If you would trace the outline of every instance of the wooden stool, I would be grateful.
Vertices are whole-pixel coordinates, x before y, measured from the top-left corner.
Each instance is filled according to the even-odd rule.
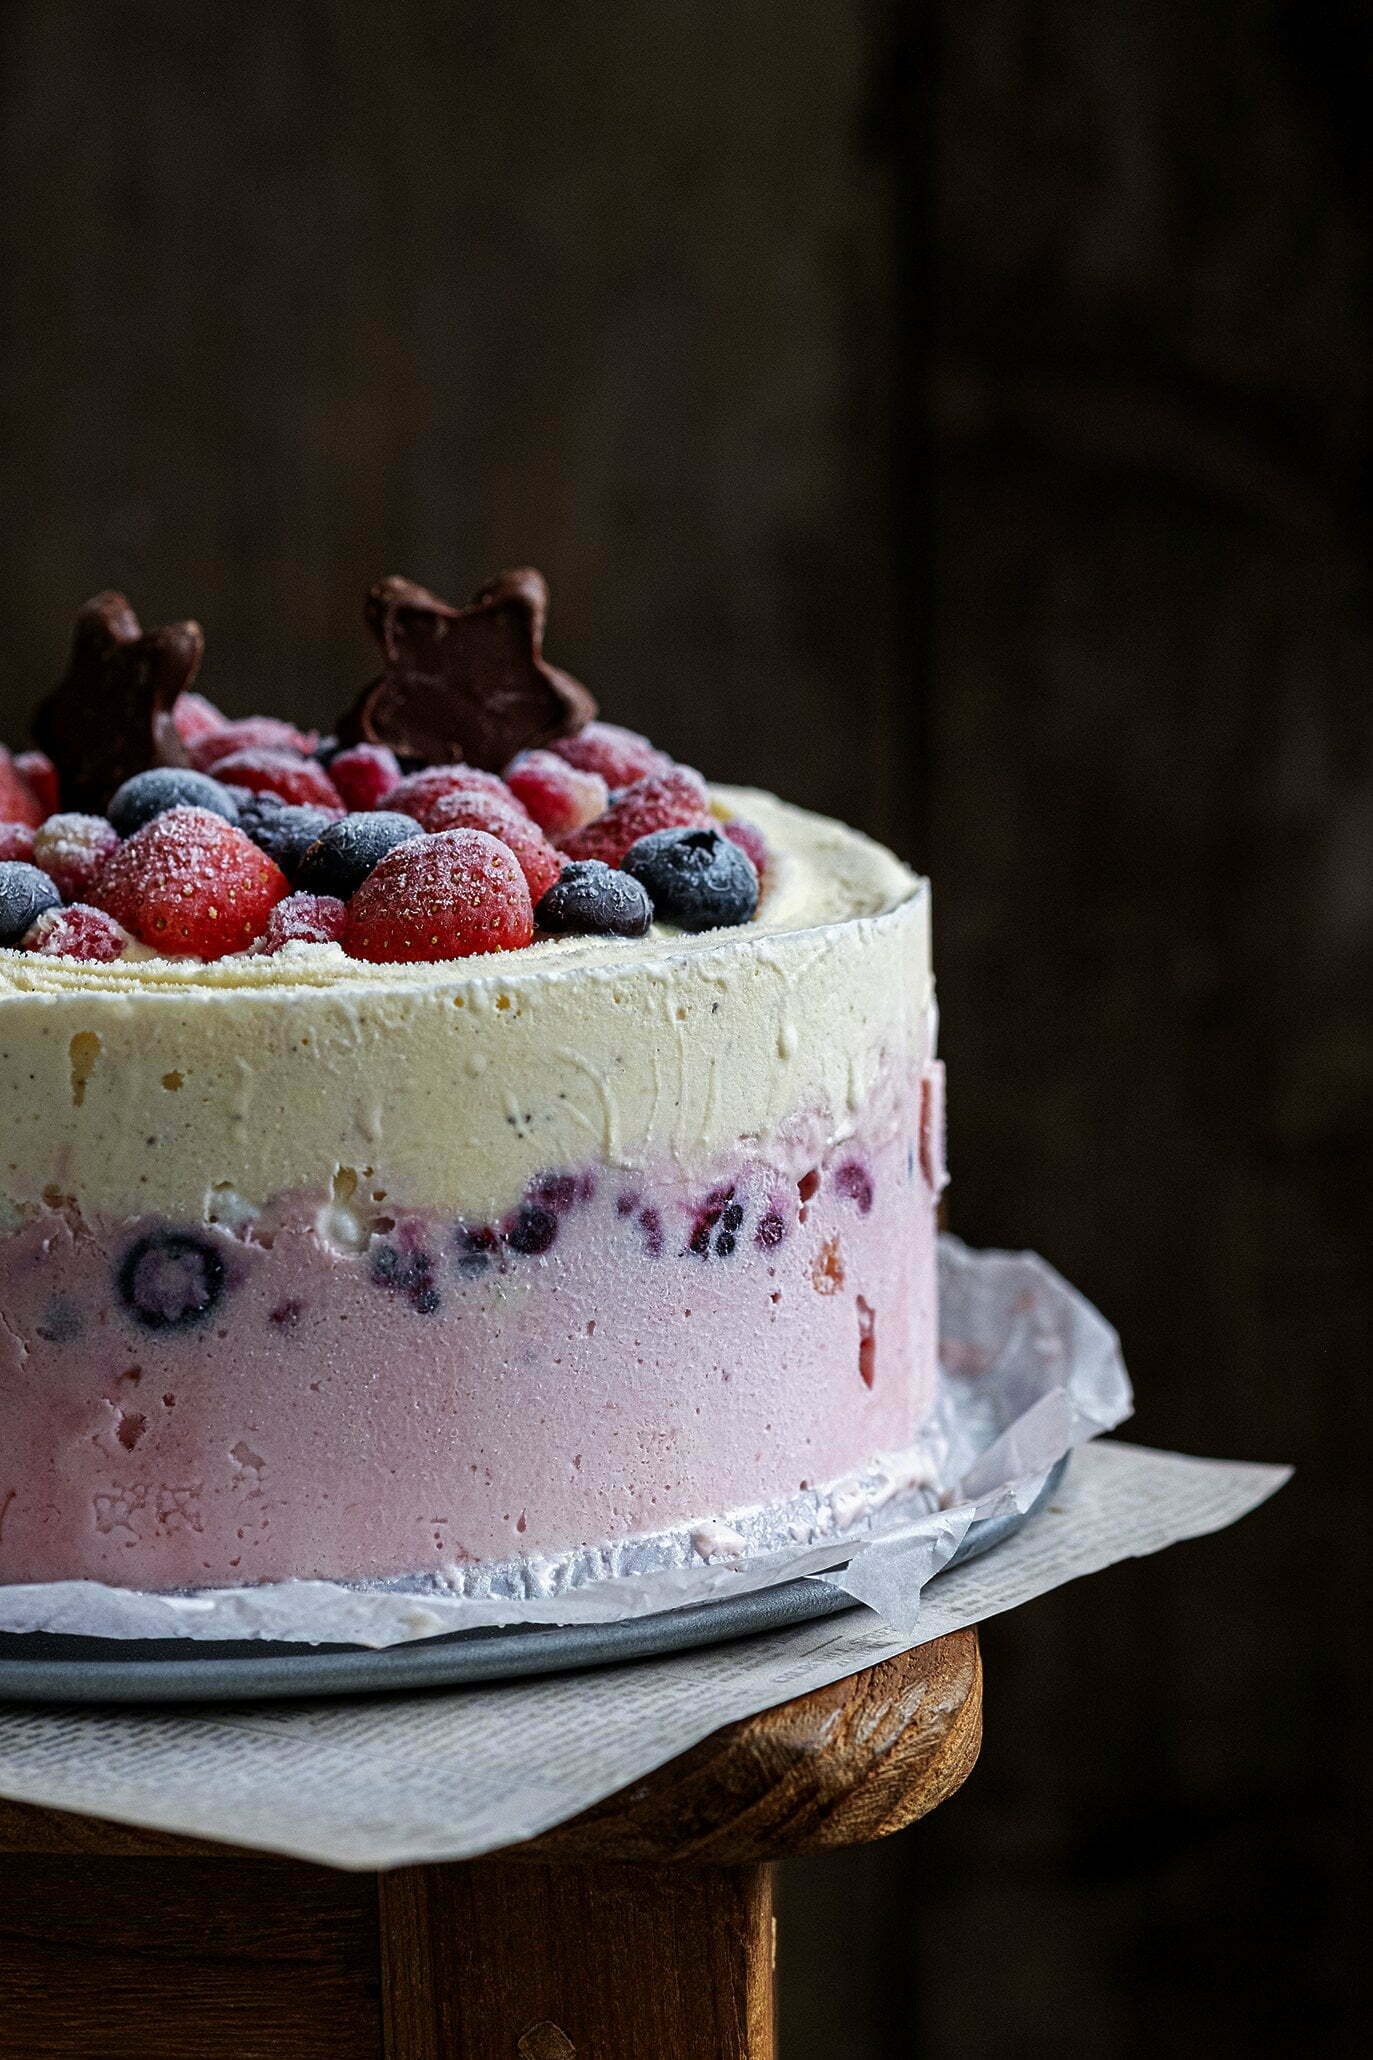
[[[484,1861],[358,1875],[0,1801],[0,2060],[447,2060],[770,2060],[775,2052],[773,1866],[777,1858],[874,1840],[911,1823],[949,1796],[972,1768],[980,1741],[981,1675],[976,1633],[965,1630],[723,1730],[641,1782],[531,1842]]]

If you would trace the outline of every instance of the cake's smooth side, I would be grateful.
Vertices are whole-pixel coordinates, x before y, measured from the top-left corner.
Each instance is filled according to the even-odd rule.
[[[731,1512],[830,1480],[914,1438],[934,1392],[933,1212],[938,1180],[927,889],[878,846],[767,797],[723,790],[720,805],[758,820],[778,861],[757,923],[695,939],[657,930],[640,945],[584,940],[440,967],[364,968],[326,946],[205,967],[149,960],[98,968],[0,953],[0,1580],[91,1576],[149,1587],[313,1575],[385,1575],[570,1547]],[[121,1294],[132,1254],[166,1236],[200,1239],[219,1280],[215,1305],[187,1323],[147,1324]]]

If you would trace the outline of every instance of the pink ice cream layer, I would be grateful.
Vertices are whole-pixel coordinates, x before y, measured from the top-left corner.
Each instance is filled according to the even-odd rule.
[[[754,1155],[689,1182],[676,1170],[632,1177],[595,1165],[543,1175],[501,1224],[468,1224],[422,1212],[374,1222],[362,1251],[332,1243],[324,1197],[293,1196],[238,1228],[86,1219],[74,1203],[33,1217],[0,1242],[0,1582],[84,1577],[149,1589],[241,1584],[290,1577],[381,1578],[596,1544],[782,1500],[910,1445],[932,1406],[935,1380],[934,1207],[936,1185],[912,1096],[899,1125],[853,1138],[802,1174]]]

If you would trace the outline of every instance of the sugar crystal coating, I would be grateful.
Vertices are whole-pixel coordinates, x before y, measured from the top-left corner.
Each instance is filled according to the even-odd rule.
[[[205,810],[176,807],[143,827],[112,856],[102,874],[92,899],[140,940],[161,953],[215,959],[246,950],[262,932],[271,909],[287,892],[288,884],[280,868],[239,829]]]
[[[23,950],[49,957],[64,957],[92,963],[113,963],[119,959],[130,940],[127,932],[108,914],[90,905],[77,902],[65,908],[51,908],[38,917],[23,938]]]
[[[559,877],[564,860],[517,804],[509,804],[487,794],[459,790],[435,802],[426,813],[433,832],[462,828],[482,830],[500,839],[513,851],[525,876],[532,901],[536,902]]]
[[[332,896],[347,902],[388,851],[423,834],[417,822],[408,815],[390,811],[373,811],[348,815],[329,825],[304,853],[296,875],[299,886],[307,893]]]
[[[258,748],[238,749],[215,762],[215,777],[223,782],[274,795],[290,804],[318,806],[342,811],[341,799],[328,774],[312,760],[299,757],[287,751]]]
[[[564,854],[572,859],[597,858],[612,866],[619,865],[627,851],[642,837],[664,828],[707,826],[710,822],[707,790],[699,775],[687,767],[673,767],[669,772],[647,776],[624,790],[601,817],[563,841]]]
[[[189,768],[156,767],[135,774],[117,789],[107,805],[107,818],[121,837],[128,837],[157,816],[176,806],[204,808],[230,822],[238,822],[237,804],[218,779]]]
[[[61,901],[60,891],[48,875],[32,864],[17,860],[0,862],[0,945],[17,945],[34,922],[45,910],[58,906]]]
[[[289,943],[300,942],[327,944],[340,942],[346,925],[347,910],[344,902],[336,897],[301,892],[293,894],[276,904],[269,913],[262,937],[253,947],[254,955],[273,956]]]
[[[540,928],[551,934],[617,935],[631,938],[645,936],[652,922],[654,908],[642,883],[598,860],[569,861],[561,875],[536,904],[536,919]]]
[[[757,872],[747,855],[715,825],[659,830],[639,840],[624,856],[624,870],[646,887],[657,917],[691,933],[748,922],[756,909],[759,889]]]
[[[326,769],[345,806],[351,811],[377,810],[401,780],[401,769],[395,754],[387,746],[363,743],[329,754]]]
[[[77,902],[87,899],[111,855],[119,847],[120,835],[107,818],[68,811],[50,816],[33,837],[33,860],[52,878],[66,901]]]
[[[402,843],[381,860],[350,902],[344,948],[355,957],[380,963],[429,962],[521,947],[533,940],[533,913],[528,887],[514,854],[504,843],[480,830],[456,829]]]
[[[303,756],[313,750],[317,740],[315,733],[299,731],[294,724],[273,717],[256,716],[225,723],[220,729],[208,731],[188,747],[191,764],[198,770],[209,771],[223,758],[244,749],[263,749],[293,753]]]
[[[509,789],[549,838],[564,838],[601,815],[609,805],[609,788],[601,773],[579,769],[549,749],[523,752],[506,767],[504,777]]]
[[[646,737],[614,723],[591,721],[574,735],[555,740],[548,748],[572,766],[602,775],[611,789],[628,786],[646,777],[669,771],[673,761]]]
[[[434,828],[429,819],[431,810],[439,802],[456,793],[480,794],[515,805],[514,798],[506,784],[497,774],[464,764],[448,766],[433,766],[408,774],[388,795],[388,807],[410,814],[427,830]]]

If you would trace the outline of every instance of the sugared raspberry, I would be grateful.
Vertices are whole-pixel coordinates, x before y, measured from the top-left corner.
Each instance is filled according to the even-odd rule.
[[[199,744],[209,737],[221,734],[228,726],[228,720],[219,709],[204,696],[194,691],[180,693],[173,705],[171,713],[174,727],[182,743],[189,749]]]
[[[277,903],[270,913],[262,936],[253,947],[254,955],[275,955],[287,942],[334,943],[342,939],[347,919],[347,906],[335,897],[296,893]]]
[[[56,768],[44,751],[32,750],[17,755],[13,761],[15,769],[35,796],[47,816],[60,808],[60,783]]]
[[[21,823],[37,829],[47,811],[42,802],[18,769],[15,761],[4,747],[0,745],[0,823]]]
[[[572,859],[597,858],[616,867],[632,845],[642,837],[660,829],[706,827],[711,822],[705,785],[698,774],[686,767],[673,767],[670,771],[636,781],[601,816],[562,842],[565,856]]]
[[[65,957],[93,963],[112,963],[120,958],[131,938],[112,916],[92,906],[78,902],[68,907],[48,910],[37,918],[23,939],[22,948],[26,951],[52,957]]]
[[[378,809],[401,781],[401,769],[395,754],[387,746],[362,743],[331,756],[327,772],[348,811],[359,812]]]
[[[119,848],[106,865],[92,899],[148,946],[166,955],[194,955],[211,961],[246,949],[263,931],[271,910],[289,889],[281,869],[240,830],[205,810],[178,807],[154,819]]]
[[[34,861],[51,877],[67,902],[83,902],[89,897],[104,866],[120,843],[119,834],[105,817],[68,812],[52,815],[34,834]]]
[[[343,942],[346,951],[356,958],[382,963],[429,962],[521,947],[532,941],[534,924],[529,890],[513,852],[504,843],[480,830],[456,829],[402,843],[383,858],[351,900]]]
[[[593,721],[573,736],[555,740],[549,748],[571,765],[585,771],[600,773],[611,789],[630,785],[646,777],[666,772],[673,766],[670,757],[652,745],[646,737],[615,724]]]
[[[0,822],[0,863],[12,861],[34,863],[35,830],[27,824]]]
[[[569,835],[602,814],[609,804],[609,791],[605,780],[599,772],[581,770],[549,750],[531,750],[520,754],[505,770],[505,780],[512,793],[547,836],[554,839]]]
[[[242,750],[260,750],[283,751],[304,757],[313,751],[318,740],[316,732],[302,732],[289,723],[272,717],[254,716],[226,723],[221,729],[206,734],[187,748],[190,762],[197,770],[212,771],[224,757]]]
[[[761,879],[766,870],[769,859],[768,847],[761,831],[747,819],[735,817],[724,820],[720,826],[726,836],[745,852],[752,862]]]
[[[515,806],[514,798],[503,780],[496,774],[464,764],[430,767],[404,777],[387,797],[387,808],[411,815],[427,830],[431,828],[428,818],[429,811],[438,801],[454,793],[482,793]]]
[[[286,751],[245,747],[215,762],[213,777],[223,785],[243,787],[255,792],[267,792],[290,804],[319,806],[343,812],[340,797],[328,774],[313,760],[301,758]]]
[[[481,830],[498,838],[515,853],[535,904],[561,874],[563,861],[541,831],[520,808],[483,793],[458,791],[436,801],[427,811],[429,826],[434,833],[455,829]]]

